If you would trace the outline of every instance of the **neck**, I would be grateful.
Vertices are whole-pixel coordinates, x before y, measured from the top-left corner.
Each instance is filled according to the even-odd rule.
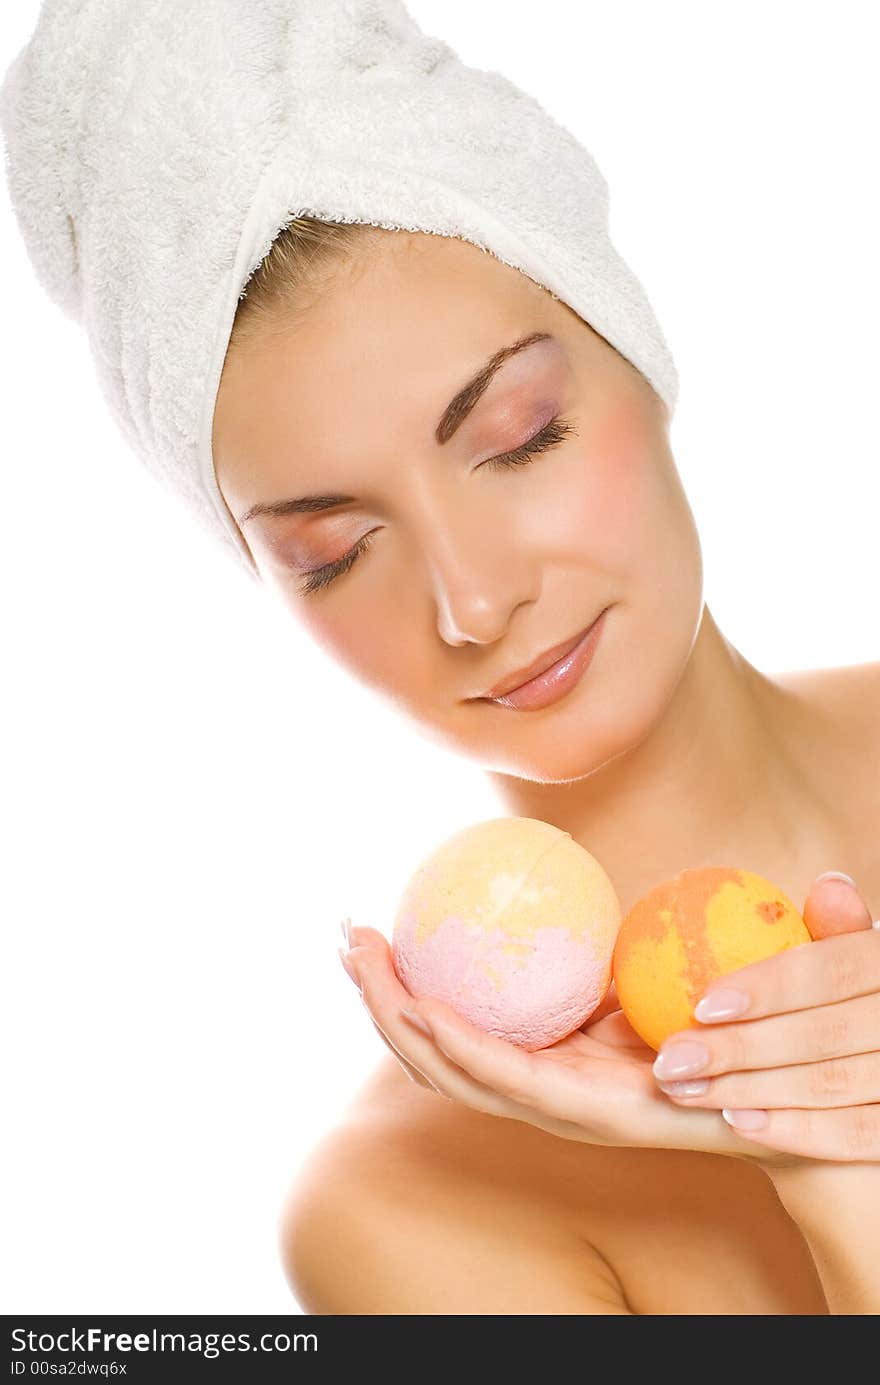
[[[835,842],[833,814],[811,781],[804,746],[810,743],[809,705],[751,666],[723,635],[704,604],[700,628],[681,679],[648,733],[635,745],[582,778],[562,783],[539,783],[493,772],[488,776],[510,814],[542,819],[568,832],[600,861],[615,885],[625,910],[651,886],[685,868],[703,865],[740,866],[769,876],[785,867],[788,877],[773,880],[781,888],[801,888],[803,878],[828,866],[814,861],[816,843]]]

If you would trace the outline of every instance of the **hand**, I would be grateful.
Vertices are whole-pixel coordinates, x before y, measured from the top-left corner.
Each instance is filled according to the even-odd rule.
[[[446,1003],[431,997],[413,998],[397,977],[389,944],[378,930],[361,927],[349,930],[352,945],[342,962],[358,987],[374,1027],[408,1076],[417,1084],[478,1111],[525,1122],[562,1137],[600,1145],[685,1149],[731,1155],[755,1162],[789,1162],[789,1157],[762,1151],[733,1131],[714,1110],[678,1109],[658,1090],[651,1066],[656,1054],[630,1027],[618,1005],[614,987],[584,1026],[550,1047],[532,1053],[466,1022]],[[424,1034],[403,1015],[407,1010],[428,1023],[434,1035]]]
[[[803,914],[813,941],[733,972],[714,983],[704,995],[721,1003],[740,994],[746,1008],[715,1021],[700,1002],[698,1019],[708,1022],[668,1037],[653,1070],[661,1088],[680,1109],[719,1109],[740,1134],[760,1148],[788,1154],[791,1164],[812,1161],[859,1161],[880,1166],[880,919],[874,927],[865,901],[854,887],[836,876],[820,876],[810,889]],[[686,1075],[674,1058],[676,1048],[684,1061],[706,1056]]]

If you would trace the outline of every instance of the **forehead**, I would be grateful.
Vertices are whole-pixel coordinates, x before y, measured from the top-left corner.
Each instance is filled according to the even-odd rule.
[[[334,275],[321,293],[266,338],[227,363],[215,413],[215,457],[218,467],[240,468],[253,458],[262,476],[274,463],[289,475],[292,459],[309,457],[309,469],[320,470],[322,462],[363,461],[366,450],[428,442],[441,411],[474,371],[502,345],[534,330],[565,331],[567,310],[535,281],[472,244],[446,237],[396,232],[371,244],[365,253]],[[513,362],[502,378],[513,379]]]

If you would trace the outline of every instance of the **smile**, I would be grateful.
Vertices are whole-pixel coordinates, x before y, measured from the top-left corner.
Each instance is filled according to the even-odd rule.
[[[610,607],[606,607],[593,623],[578,638],[574,645],[543,671],[515,687],[494,696],[484,696],[476,700],[523,710],[538,710],[559,700],[575,687],[590,665]]]

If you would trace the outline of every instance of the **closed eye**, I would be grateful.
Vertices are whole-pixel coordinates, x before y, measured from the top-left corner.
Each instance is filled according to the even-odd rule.
[[[508,468],[528,464],[534,456],[544,452],[557,445],[575,429],[568,421],[558,415],[552,419],[533,437],[519,447],[509,452],[490,459],[480,465],[477,470],[484,466],[492,468]]]
[[[479,465],[475,470],[485,467],[492,469],[510,469],[528,464],[532,459],[556,446],[575,431],[573,425],[558,414],[525,443],[509,452],[488,459]],[[358,541],[351,550],[340,559],[308,572],[300,587],[301,594],[310,594],[327,587],[337,577],[350,569],[362,552],[366,551],[376,531],[371,531]]]

